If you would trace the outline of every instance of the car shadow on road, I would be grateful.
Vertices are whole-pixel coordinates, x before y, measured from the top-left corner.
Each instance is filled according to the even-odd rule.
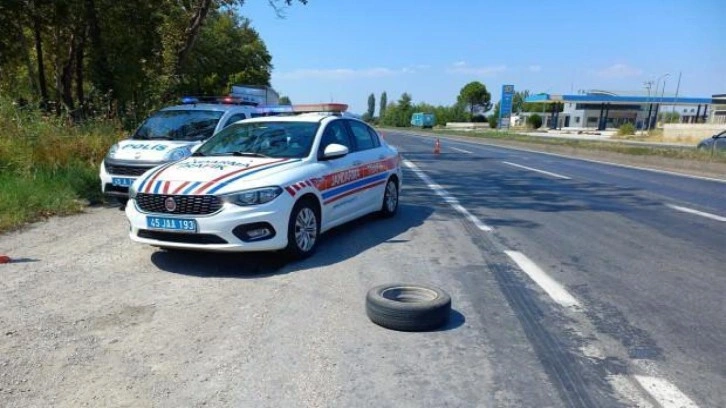
[[[158,250],[151,255],[151,262],[162,271],[200,277],[254,279],[332,265],[347,260],[381,244],[398,245],[406,244],[408,240],[400,238],[401,234],[422,224],[433,213],[434,208],[424,202],[422,197],[410,196],[411,191],[407,191],[408,195],[401,200],[398,213],[393,218],[382,218],[375,213],[333,229],[322,235],[316,253],[307,259],[293,262],[278,252],[242,253],[221,253],[190,251]]]

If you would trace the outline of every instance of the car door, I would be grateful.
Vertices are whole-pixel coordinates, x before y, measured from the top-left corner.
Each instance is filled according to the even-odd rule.
[[[726,132],[720,132],[722,133],[716,135],[714,139],[714,150],[717,151],[726,151]]]
[[[337,225],[355,217],[361,210],[363,204],[359,194],[355,188],[357,173],[354,168],[362,161],[358,158],[348,129],[343,120],[333,120],[327,124],[322,136],[318,151],[318,159],[323,168],[321,176],[323,181],[321,190],[324,210],[324,223]],[[328,145],[334,143],[343,145],[349,148],[349,154],[343,157],[329,160],[323,160],[323,152]]]
[[[348,125],[356,147],[356,159],[353,164],[360,168],[362,185],[360,186],[361,190],[362,206],[369,212],[379,209],[382,204],[382,199],[385,187],[387,173],[383,167],[381,166],[386,158],[378,136],[369,126],[362,122],[350,119],[346,121]]]

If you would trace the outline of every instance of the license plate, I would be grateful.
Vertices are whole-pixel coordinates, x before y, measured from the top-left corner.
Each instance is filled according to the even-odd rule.
[[[112,180],[112,185],[117,186],[126,187],[130,187],[133,183],[135,180],[135,178],[123,178],[113,177]]]
[[[197,228],[196,220],[184,219],[170,218],[147,216],[147,227],[151,229],[169,230],[180,231],[196,232]]]

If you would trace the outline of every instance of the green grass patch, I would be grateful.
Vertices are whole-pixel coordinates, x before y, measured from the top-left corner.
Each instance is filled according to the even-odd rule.
[[[74,126],[65,118],[17,108],[7,99],[0,98],[0,231],[16,228],[27,222],[39,220],[52,215],[61,215],[79,212],[90,203],[98,203],[102,201],[98,175],[100,163],[109,147],[123,136],[116,122],[95,120]]]

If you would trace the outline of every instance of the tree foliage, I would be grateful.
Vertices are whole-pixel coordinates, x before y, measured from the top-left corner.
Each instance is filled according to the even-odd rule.
[[[381,118],[381,119],[385,116],[385,112],[387,107],[387,95],[385,91],[381,94],[381,95],[379,103],[379,118]]]
[[[281,96],[279,99],[279,104],[282,105],[292,105],[290,98],[287,96]]]
[[[0,94],[37,103],[57,112],[68,111],[76,117],[100,112],[108,115],[145,116],[148,111],[175,98],[182,92],[201,94],[226,92],[230,83],[268,84],[272,67],[271,57],[259,35],[238,12],[245,0],[52,0],[2,0],[0,4]],[[277,13],[294,3],[306,4],[308,0],[267,0]]]
[[[467,84],[462,88],[456,102],[465,106],[469,112],[470,119],[474,117],[475,112],[483,114],[483,113],[488,111],[492,108],[491,99],[491,95],[484,84],[478,81],[474,81]]]
[[[530,128],[534,129],[538,129],[542,126],[543,122],[543,120],[541,116],[537,114],[534,114],[528,117],[527,118],[527,124]]]
[[[437,126],[445,126],[447,122],[461,122],[467,120],[467,113],[463,105],[457,104],[450,106],[436,106],[425,103],[413,103],[410,94],[404,93],[397,102],[389,104],[384,110],[385,114],[379,118],[381,125],[401,127],[411,127],[411,117],[415,112],[431,113],[435,115]]]
[[[367,113],[369,120],[373,118],[375,113],[375,96],[372,92],[368,98],[367,104],[368,104],[367,110],[366,114]]]

